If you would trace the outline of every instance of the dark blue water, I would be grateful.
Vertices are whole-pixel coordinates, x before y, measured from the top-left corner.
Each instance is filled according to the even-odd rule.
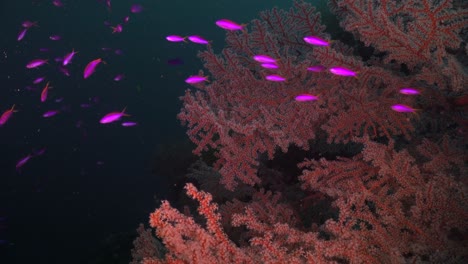
[[[0,1],[0,113],[15,105],[18,110],[0,130],[0,263],[106,263],[110,255],[120,254],[117,259],[128,260],[135,229],[140,222],[147,223],[149,214],[155,207],[155,198],[160,199],[171,195],[171,169],[159,168],[162,155],[190,157],[191,146],[187,144],[185,130],[175,117],[181,106],[178,98],[190,87],[183,82],[186,76],[198,72],[202,65],[195,55],[203,46],[192,44],[176,44],[165,41],[165,36],[171,34],[200,34],[213,41],[214,49],[221,50],[225,32],[214,25],[216,19],[227,18],[241,22],[247,22],[256,17],[259,11],[278,6],[286,9],[292,3],[284,0],[192,1],[182,0],[160,1],[112,1],[111,12],[99,1],[63,1],[64,7],[55,7],[51,1]],[[119,111],[125,107],[131,116],[125,119],[138,122],[138,127],[123,127],[118,123],[103,125],[98,120],[108,112]],[[74,49],[78,52],[69,68],[71,76],[62,75],[53,59],[64,55]],[[40,102],[39,97],[44,84],[32,85],[33,79],[44,75],[53,87],[45,104]],[[87,62],[100,57],[105,61],[89,79],[83,79],[82,74]],[[39,27],[32,27],[21,42],[16,40],[24,20],[38,21]],[[37,69],[25,69],[26,63],[35,58],[49,58],[49,64]],[[105,21],[115,25],[128,15],[131,19],[120,34],[114,34]],[[18,172],[15,168],[18,159],[45,148],[43,155],[33,156]],[[139,2],[144,8],[142,13],[130,14],[130,5]],[[61,110],[59,114],[50,118],[42,118],[42,113],[53,109]],[[121,82],[113,82],[113,76],[124,73],[125,77]],[[49,40],[49,36],[56,34],[63,38],[58,41]],[[49,52],[40,52],[39,48],[48,48]],[[177,165],[178,159],[173,159],[171,166]],[[114,54],[116,49],[121,50],[121,55]],[[90,105],[84,109],[81,104]]]

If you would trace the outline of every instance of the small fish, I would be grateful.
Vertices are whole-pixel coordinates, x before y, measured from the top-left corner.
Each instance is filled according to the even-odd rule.
[[[392,110],[393,110],[397,112],[411,113],[416,111],[416,109],[414,109],[411,107],[407,105],[400,104],[396,104],[391,106]]]
[[[46,77],[40,77],[36,78],[33,82],[33,84],[38,84],[42,82],[45,78]]]
[[[269,81],[280,82],[286,81],[287,80],[283,77],[279,75],[268,75],[264,78]]]
[[[20,172],[21,167],[22,167],[32,158],[36,156],[38,156],[44,154],[46,150],[47,149],[43,148],[38,151],[34,151],[26,156],[20,159],[16,164],[16,169]]]
[[[138,124],[135,122],[123,122],[121,125],[125,127],[128,127],[135,126]]]
[[[17,41],[21,41],[25,36],[27,32],[28,28],[23,28],[25,29],[21,30],[19,34],[18,33]]]
[[[357,75],[357,73],[349,69],[342,67],[333,67],[328,70],[332,73],[332,74],[340,76],[352,77],[356,77]]]
[[[48,60],[46,59],[37,59],[30,61],[26,66],[26,68],[30,69],[39,67],[47,63]]]
[[[11,109],[5,111],[0,117],[0,126],[4,125],[9,119],[14,112],[18,112],[14,110],[15,105],[13,105]]]
[[[77,52],[75,52],[73,48],[72,52],[69,53],[65,55],[63,59],[62,64],[64,66],[68,65],[72,60],[75,54],[79,53]]]
[[[125,116],[131,116],[125,113],[126,108],[125,108],[120,112],[112,112],[107,114],[99,120],[101,124],[105,124],[117,121],[118,120],[122,117]]]
[[[311,66],[307,68],[308,71],[317,72],[321,72],[325,70],[326,68],[325,66],[321,65],[314,65],[316,66]]]
[[[243,30],[245,25],[243,25],[237,24],[237,23],[227,19],[220,19],[222,20],[218,20],[215,22],[217,26],[224,29],[233,31],[238,30]]]
[[[70,73],[68,69],[62,66],[60,66],[59,69],[65,76],[70,76]]]
[[[128,23],[130,19],[130,18],[131,17],[128,16],[124,17],[123,21],[124,23]]]
[[[28,162],[33,156],[32,154],[28,154],[28,155],[20,159],[16,164],[16,169],[18,170]]]
[[[55,41],[57,41],[61,39],[61,36],[57,35],[53,35],[49,36],[49,39]]]
[[[41,93],[41,98],[40,96],[41,102],[45,102],[47,100],[48,92],[49,89],[53,87],[49,87],[49,83],[48,81],[46,85],[43,89]]]
[[[203,76],[193,75],[194,76],[189,76],[185,81],[186,83],[191,84],[199,83],[201,82],[208,81],[208,77],[207,76]]]
[[[143,9],[142,5],[138,4],[133,4],[131,7],[130,11],[132,12],[130,13],[139,13],[143,11]]]
[[[420,93],[420,91],[414,88],[409,88],[410,87],[406,88],[402,88],[398,91],[402,94],[409,95],[419,95]]]
[[[60,111],[56,110],[48,110],[50,111],[46,111],[45,114],[44,112],[42,116],[46,118],[54,116]]]
[[[210,41],[207,40],[200,36],[196,35],[192,35],[187,37],[189,41],[194,42],[192,43],[207,45],[205,44],[210,44]]]
[[[89,62],[85,68],[83,76],[85,80],[86,79],[91,76],[94,72],[97,66],[102,62],[103,62],[101,58],[99,58],[94,60],[90,62]]]
[[[112,34],[117,33],[121,33],[123,30],[123,28],[121,24],[117,24],[115,27],[111,27],[113,31],[112,30]]]
[[[295,97],[295,100],[299,102],[311,101],[315,101],[319,99],[319,97],[315,95],[307,94],[300,94]]]
[[[37,21],[32,22],[28,20],[27,20],[23,22],[22,21],[22,26],[25,28],[30,28],[34,26],[38,27],[36,26],[38,26]]]
[[[124,77],[124,75],[123,74],[119,74],[115,76],[113,80],[116,81],[121,81]]]
[[[280,67],[277,64],[273,63],[262,63],[260,66],[267,69],[277,69]]]
[[[177,35],[168,35],[170,36],[166,36],[166,40],[167,40],[171,42],[186,42],[186,37],[184,37]]]
[[[307,36],[302,39],[306,42],[306,43],[317,46],[329,46],[331,42],[328,41],[323,39],[316,36]]]
[[[273,58],[267,55],[264,55],[261,54],[253,56],[253,59],[258,62],[261,63],[276,63],[276,59]]]
[[[52,2],[54,6],[58,7],[62,7],[63,5],[63,3],[59,0],[53,0]]]

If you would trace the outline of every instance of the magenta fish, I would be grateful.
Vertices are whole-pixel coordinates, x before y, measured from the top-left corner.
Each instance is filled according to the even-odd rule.
[[[133,4],[131,7],[130,11],[132,12],[130,13],[139,13],[143,11],[143,9],[142,5],[138,4]]]
[[[70,76],[70,73],[68,69],[62,66],[60,66],[59,69],[65,76]]]
[[[115,76],[113,80],[116,81],[121,81],[124,77],[124,75],[123,74],[119,74]]]
[[[22,26],[25,28],[29,28],[35,26],[37,27],[38,26],[37,21],[32,22],[32,21],[27,20],[23,22],[22,21]]]
[[[201,82],[208,81],[207,76],[203,76],[193,75],[194,76],[189,76],[185,81],[186,83],[191,84],[199,83]]]
[[[16,164],[16,168],[18,171],[32,158],[36,156],[38,156],[44,154],[46,150],[47,149],[43,148],[38,151],[34,151],[26,156],[20,159]]]
[[[37,59],[30,61],[26,66],[26,68],[30,69],[39,67],[47,63],[48,60],[46,59]]]
[[[42,116],[46,118],[54,116],[59,112],[56,110],[48,110],[50,111],[46,111],[45,114],[44,112]]]
[[[27,32],[28,28],[23,28],[25,29],[21,30],[19,34],[18,33],[17,41],[21,41],[23,39]]]
[[[241,25],[237,23],[227,19],[220,19],[222,20],[218,20],[215,22],[217,26],[224,29],[233,31],[238,30],[243,30],[245,25]]]
[[[402,94],[409,95],[419,95],[420,93],[420,91],[414,88],[409,88],[410,87],[406,88],[402,88],[398,91]]]
[[[321,72],[325,70],[326,68],[325,66],[321,65],[314,65],[316,66],[311,66],[307,68],[308,71],[317,72]]]
[[[103,117],[100,119],[100,123],[103,124],[105,124],[117,121],[118,120],[122,117],[125,116],[129,116],[129,115],[125,113],[126,108],[125,108],[120,112],[112,112],[107,114]]]
[[[28,154],[28,155],[20,159],[16,164],[16,169],[18,170],[28,162],[33,156],[32,154]]]
[[[295,97],[295,100],[299,102],[314,101],[318,100],[318,96],[309,94],[300,94]]]
[[[123,28],[121,24],[117,24],[115,27],[111,27],[113,31],[112,30],[113,35],[115,33],[121,33],[123,30]]]
[[[276,59],[273,58],[267,55],[258,54],[258,55],[253,56],[253,59],[258,62],[261,63],[276,63]]]
[[[262,63],[260,66],[266,69],[277,69],[280,67],[277,64],[273,63]]]
[[[103,62],[101,58],[99,58],[94,60],[90,62],[89,62],[85,68],[83,76],[84,76],[84,79],[86,79],[91,76],[94,72],[97,66],[102,62]]]
[[[201,44],[205,45],[210,43],[209,41],[200,36],[196,35],[190,35],[192,36],[188,36],[188,40],[192,42],[197,44]]]
[[[138,124],[135,122],[123,122],[121,125],[125,127],[128,127],[135,126]]]
[[[184,42],[186,41],[186,37],[184,37],[177,35],[168,35],[170,36],[166,36],[166,40],[170,41],[171,42],[180,42],[184,41]]]
[[[392,110],[396,111],[397,112],[411,113],[416,111],[417,110],[407,105],[400,104],[396,104],[391,106]]]
[[[42,82],[45,78],[46,77],[40,77],[36,78],[33,82],[33,84],[38,84]]]
[[[356,77],[357,75],[357,73],[349,69],[342,67],[333,67],[328,70],[332,73],[332,74],[340,76],[352,77]]]
[[[15,105],[13,105],[11,109],[5,111],[0,117],[0,126],[4,125],[9,119],[14,112],[17,112],[14,109]]]
[[[59,0],[53,0],[52,2],[54,6],[58,7],[62,7],[63,5],[63,3]]]
[[[64,66],[68,65],[72,60],[75,54],[79,53],[77,52],[75,52],[73,48],[72,52],[69,53],[65,55],[63,59],[62,64]]]
[[[57,35],[52,35],[48,37],[50,38],[48,39],[54,40],[52,41],[57,41],[61,39],[61,36]]]
[[[48,92],[49,89],[53,87],[49,87],[49,83],[48,81],[46,85],[43,89],[41,93],[40,100],[41,98],[41,102],[45,102],[47,100]]]
[[[265,78],[266,80],[270,81],[279,82],[283,82],[287,80],[283,77],[279,75],[267,75]]]
[[[330,42],[319,37],[315,36],[307,36],[302,39],[306,42],[306,43],[317,46],[329,46],[330,44]]]

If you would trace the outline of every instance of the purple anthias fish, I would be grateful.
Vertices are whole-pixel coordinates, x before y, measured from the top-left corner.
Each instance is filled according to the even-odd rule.
[[[21,41],[23,39],[27,32],[28,28],[23,28],[25,29],[21,30],[19,34],[18,33],[17,41]]]
[[[318,100],[318,96],[309,94],[300,94],[295,97],[295,100],[299,102],[314,101]]]
[[[143,11],[143,7],[139,4],[133,4],[131,7],[131,13],[139,13]]]
[[[273,58],[267,55],[264,55],[261,54],[253,56],[253,59],[258,62],[261,63],[276,63],[276,59]]]
[[[57,35],[53,35],[49,36],[49,39],[56,41],[60,40],[61,38],[61,36]]]
[[[51,117],[55,115],[60,111],[57,110],[48,110],[50,111],[46,111],[42,116],[46,118]]]
[[[321,38],[320,38],[316,36],[307,36],[303,38],[303,39],[306,43],[317,46],[329,46],[330,44],[330,42]]]
[[[38,26],[37,21],[32,22],[32,21],[27,20],[23,22],[22,25],[25,28],[29,28],[34,26]]]
[[[340,76],[352,77],[356,77],[357,75],[357,73],[349,69],[342,67],[333,67],[328,70],[332,73],[332,74]]]
[[[33,84],[38,84],[42,82],[45,78],[46,77],[40,77],[36,78],[33,82]]]
[[[99,58],[94,60],[90,62],[89,62],[85,68],[83,76],[85,80],[86,79],[94,73],[95,69],[102,61],[102,60],[103,59]]]
[[[416,109],[414,109],[411,107],[407,105],[400,104],[396,104],[391,106],[392,110],[397,111],[395,112],[411,113],[416,111]]]
[[[201,44],[205,45],[210,43],[209,41],[200,36],[196,35],[191,35],[193,36],[188,36],[188,40],[192,42],[197,44]]]
[[[113,31],[111,32],[114,33],[121,33],[123,30],[123,28],[121,24],[117,24],[115,27],[111,27]]]
[[[264,78],[269,81],[280,82],[286,81],[287,80],[283,77],[279,75],[269,75]]]
[[[401,88],[400,91],[401,94],[410,95],[419,95],[420,93],[420,91],[414,88],[409,88],[410,87],[406,88]]]
[[[30,159],[36,156],[38,156],[44,154],[46,150],[44,147],[43,149],[42,149],[38,151],[34,151],[33,153],[29,154],[26,156],[22,158],[18,161],[16,165],[16,169],[19,171]]]
[[[184,81],[189,84],[193,84],[201,82],[208,81],[208,77],[204,76],[190,76]]]
[[[243,30],[244,26],[244,25],[237,24],[237,23],[227,19],[216,20],[216,25],[224,29],[233,31],[238,30]]]
[[[184,37],[177,35],[170,35],[166,37],[166,41],[167,40],[171,42],[180,42],[185,41],[185,37]]]
[[[26,68],[30,69],[35,68],[42,66],[42,65],[47,63],[48,60],[46,59],[37,59],[30,61],[26,66]]]
[[[113,80],[116,81],[121,81],[124,77],[124,75],[123,74],[119,74],[115,76]]]
[[[72,52],[69,53],[65,55],[63,59],[62,64],[64,66],[68,65],[72,60],[75,54],[79,53],[77,52],[75,52],[73,48]]]
[[[125,108],[120,112],[112,112],[107,114],[103,117],[100,119],[100,123],[103,124],[105,124],[117,121],[118,120],[122,117],[125,116],[129,116],[129,115],[125,113],[126,108]]]
[[[63,5],[63,3],[59,0],[53,0],[52,2],[54,6],[58,7],[62,7]]]
[[[316,66],[311,66],[307,68],[308,71],[317,72],[321,72],[325,70],[326,68],[325,66],[321,65],[314,65]]]
[[[9,119],[14,112],[17,112],[14,110],[15,106],[14,104],[11,109],[5,111],[0,117],[0,126],[4,125]]]
[[[277,69],[280,67],[277,64],[273,63],[262,63],[260,66],[267,69]]]
[[[138,124],[135,122],[123,122],[121,125],[125,127],[128,127],[135,126]]]

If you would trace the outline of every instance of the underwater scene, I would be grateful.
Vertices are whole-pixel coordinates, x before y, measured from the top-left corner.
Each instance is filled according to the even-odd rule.
[[[468,1],[461,0],[109,0],[24,0],[0,1],[0,264],[44,263],[49,264],[117,264],[198,263],[202,264],[379,263],[468,263]]]

